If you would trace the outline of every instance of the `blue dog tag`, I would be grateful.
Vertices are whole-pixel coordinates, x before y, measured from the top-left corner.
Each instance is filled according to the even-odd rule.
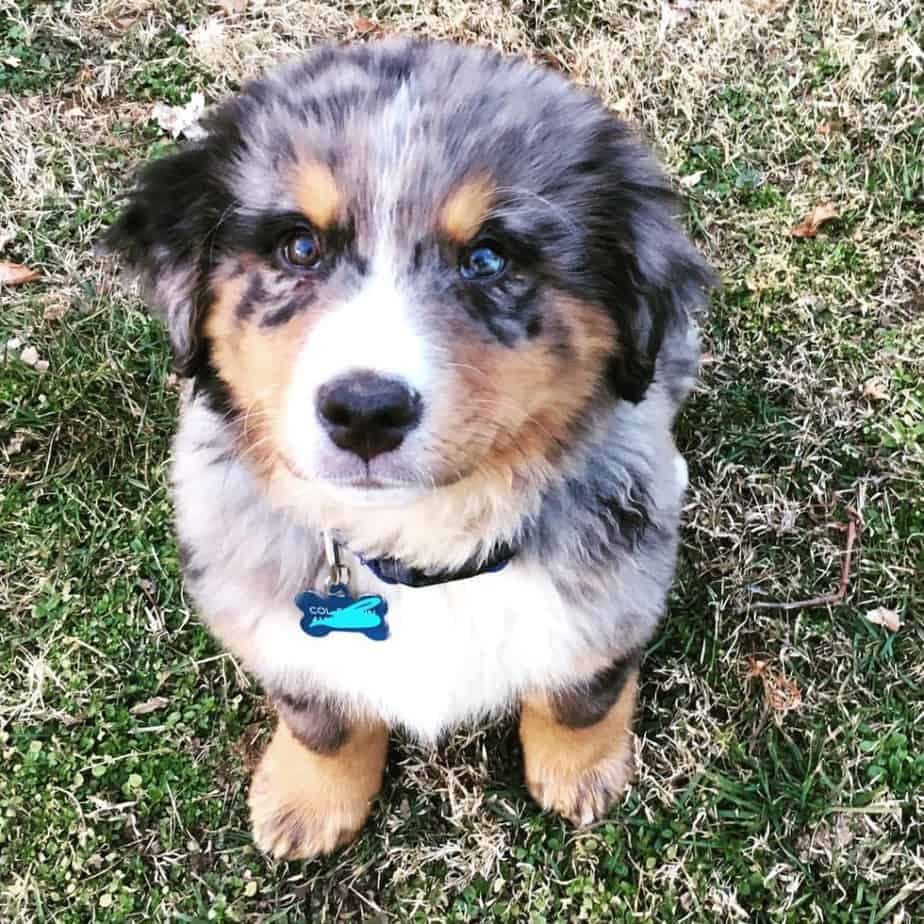
[[[380,641],[388,637],[389,629],[385,621],[388,603],[379,595],[369,595],[353,599],[344,584],[332,584],[326,594],[307,591],[298,594],[295,599],[296,606],[304,613],[299,625],[305,633],[313,637],[322,637],[332,632],[358,632],[373,640]]]

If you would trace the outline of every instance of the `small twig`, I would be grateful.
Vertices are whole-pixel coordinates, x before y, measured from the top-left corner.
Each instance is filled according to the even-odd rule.
[[[843,601],[847,595],[850,579],[853,547],[858,533],[858,526],[859,518],[855,511],[848,508],[849,519],[846,528],[847,536],[841,570],[840,580],[837,589],[828,594],[802,600],[790,601],[759,601],[751,604],[753,608],[770,608],[784,610],[790,610],[835,604]]]

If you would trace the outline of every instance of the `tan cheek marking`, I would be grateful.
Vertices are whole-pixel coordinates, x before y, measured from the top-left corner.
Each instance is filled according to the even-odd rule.
[[[557,812],[577,824],[587,824],[601,817],[624,789],[632,775],[633,766],[631,726],[635,707],[638,671],[634,671],[625,684],[619,697],[600,721],[586,728],[570,728],[558,721],[548,697],[544,695],[529,697],[523,702],[520,725],[520,735],[523,747],[525,775],[530,792],[543,808]]]
[[[454,406],[471,406],[476,413],[471,427],[478,427],[477,416],[488,414],[502,425],[485,461],[495,468],[522,468],[523,464],[553,460],[559,448],[567,440],[569,424],[589,399],[599,379],[605,359],[612,349],[615,333],[613,322],[599,308],[568,296],[558,295],[550,304],[559,322],[569,330],[570,356],[559,356],[552,348],[552,336],[541,336],[528,343],[508,348],[500,346],[485,349],[484,344],[466,344],[458,361],[460,368],[479,369],[463,379]]]
[[[487,176],[481,175],[466,180],[451,193],[440,209],[438,220],[440,230],[452,240],[463,245],[472,239],[486,219],[494,200],[495,186]]]
[[[247,288],[248,276],[217,283],[217,297],[204,324],[204,331],[211,344],[213,363],[219,376],[228,386],[241,410],[244,423],[243,439],[251,446],[260,448],[259,454],[251,455],[251,461],[268,466],[275,458],[273,446],[276,425],[281,422],[282,406],[297,356],[308,332],[310,322],[306,312],[297,313],[288,323],[278,327],[262,328],[255,322],[240,322],[236,317],[236,309]]]
[[[341,204],[341,194],[334,177],[329,167],[319,162],[311,162],[296,165],[293,183],[293,189],[296,203],[301,211],[316,227],[323,230],[331,225],[340,210]]]

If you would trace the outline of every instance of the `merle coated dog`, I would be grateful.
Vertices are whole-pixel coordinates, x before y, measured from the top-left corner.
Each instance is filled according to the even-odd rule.
[[[255,841],[275,856],[306,857],[331,850],[355,837],[380,786],[391,725],[431,741],[456,725],[509,709],[518,710],[527,786],[539,804],[581,824],[601,817],[627,784],[634,760],[631,729],[640,653],[660,622],[673,576],[687,469],[670,435],[673,421],[698,372],[696,318],[712,276],[676,224],[670,187],[642,144],[595,97],[554,72],[484,49],[406,39],[319,49],[254,82],[208,115],[206,137],[146,167],[107,240],[145,280],[150,302],[166,321],[178,367],[191,381],[182,405],[172,473],[178,534],[187,588],[213,632],[261,682],[278,707],[279,723],[252,781],[250,800]]]

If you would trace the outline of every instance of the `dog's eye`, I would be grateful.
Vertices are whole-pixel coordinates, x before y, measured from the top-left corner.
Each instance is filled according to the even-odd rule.
[[[298,269],[309,269],[315,266],[320,258],[320,245],[315,235],[308,230],[300,230],[284,238],[279,247],[279,254],[284,264]]]
[[[460,262],[459,271],[464,278],[474,280],[488,280],[499,276],[505,269],[507,265],[507,260],[493,243],[479,243],[464,253]]]

